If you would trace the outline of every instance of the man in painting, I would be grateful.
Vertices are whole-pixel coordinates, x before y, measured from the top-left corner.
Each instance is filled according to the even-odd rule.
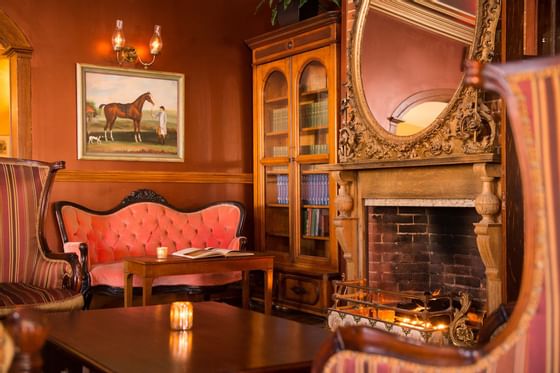
[[[165,144],[165,140],[167,135],[167,114],[165,110],[165,109],[164,105],[160,106],[160,111],[153,116],[159,119],[159,125],[156,129],[156,132],[158,136],[159,141],[162,145]]]

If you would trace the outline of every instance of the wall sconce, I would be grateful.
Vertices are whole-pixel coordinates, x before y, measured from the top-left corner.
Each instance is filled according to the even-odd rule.
[[[161,28],[158,24],[154,26],[154,32],[149,43],[150,54],[152,55],[152,60],[149,62],[142,61],[135,48],[129,46],[125,46],[125,39],[123,29],[123,20],[117,20],[115,29],[112,36],[112,41],[113,49],[116,53],[117,62],[122,66],[124,62],[131,63],[138,61],[146,68],[154,63],[156,57],[161,51],[163,44],[161,36]]]

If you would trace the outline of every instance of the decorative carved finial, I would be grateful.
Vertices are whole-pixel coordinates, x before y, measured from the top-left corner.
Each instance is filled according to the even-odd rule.
[[[350,217],[354,206],[354,201],[352,197],[349,193],[349,188],[352,181],[341,178],[340,172],[334,173],[337,183],[339,187],[338,193],[335,200],[335,205],[338,212],[341,217]]]
[[[166,199],[157,193],[152,190],[148,189],[140,189],[130,193],[130,194],[121,201],[120,205],[125,206],[137,202],[154,202],[163,204],[168,205],[168,203]]]

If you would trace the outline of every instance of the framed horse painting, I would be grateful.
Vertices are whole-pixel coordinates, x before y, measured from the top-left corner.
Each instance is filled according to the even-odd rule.
[[[180,162],[184,160],[184,74],[117,68],[111,68],[82,64],[77,64],[78,132],[78,159],[149,161],[157,161]]]

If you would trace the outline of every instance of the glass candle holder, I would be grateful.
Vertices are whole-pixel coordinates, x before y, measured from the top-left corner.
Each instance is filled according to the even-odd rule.
[[[170,328],[173,330],[190,330],[193,325],[193,306],[191,302],[173,302],[170,307]]]
[[[156,255],[158,259],[162,259],[167,257],[168,252],[168,248],[166,247],[157,247],[156,251]]]

